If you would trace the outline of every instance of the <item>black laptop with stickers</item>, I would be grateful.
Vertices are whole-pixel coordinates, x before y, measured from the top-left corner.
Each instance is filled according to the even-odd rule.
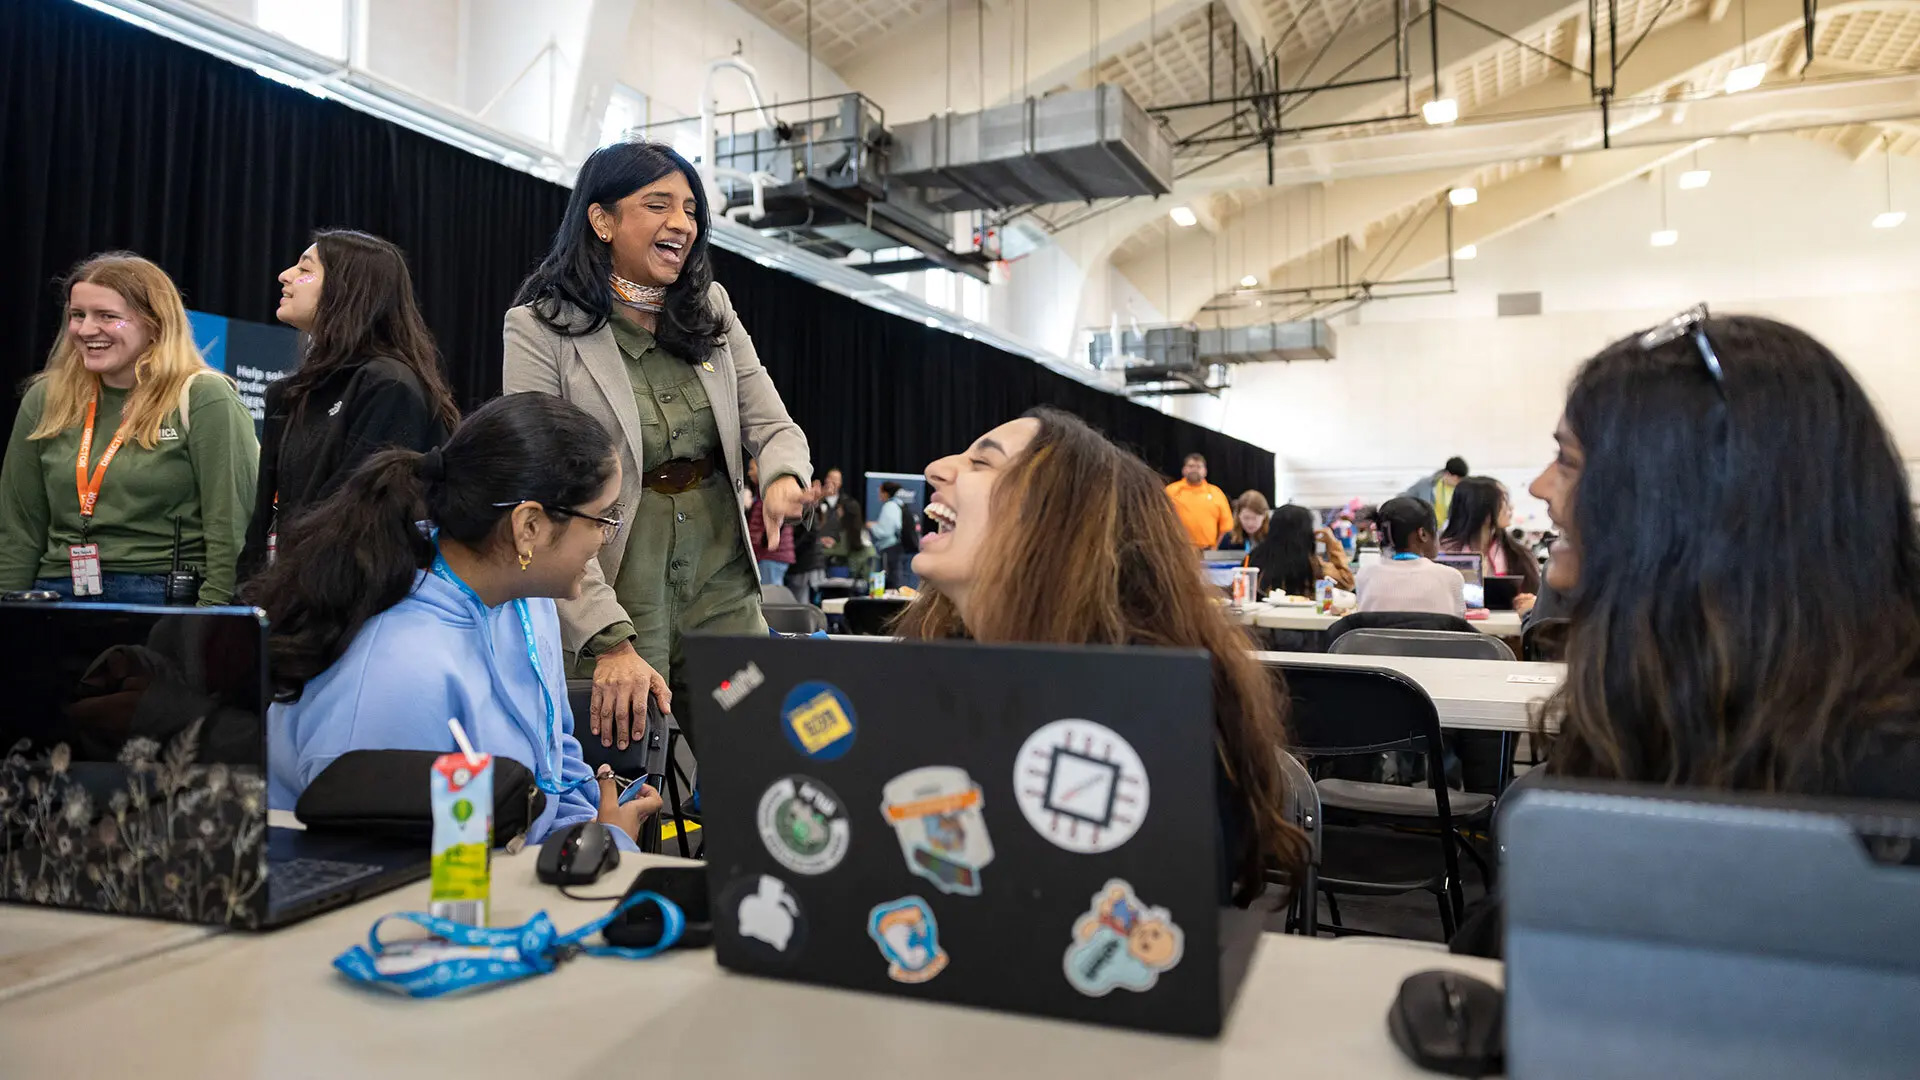
[[[718,963],[733,970],[827,985],[1172,1033],[1215,1036],[1223,1026],[1260,932],[1258,916],[1222,904],[1209,658],[1195,651],[903,643],[885,645],[695,636],[686,642],[690,685],[703,718],[701,785]]]

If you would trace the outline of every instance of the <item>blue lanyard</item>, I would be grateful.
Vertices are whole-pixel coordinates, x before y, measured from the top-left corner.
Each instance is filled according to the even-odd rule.
[[[560,766],[555,705],[545,682],[528,603],[522,598],[511,601],[522,626],[529,661],[537,684],[541,690],[545,712],[544,739],[533,739],[536,750],[544,743],[544,762],[535,764],[535,781],[540,790],[552,796],[560,796],[595,782],[595,777],[589,776],[570,784],[559,782]],[[437,576],[454,585],[484,610],[487,606],[473,589],[452,572],[437,550],[431,571]],[[542,775],[541,764],[547,770]]]
[[[1394,561],[1409,561],[1419,559],[1421,556],[1416,553],[1396,553],[1390,557]]]
[[[413,911],[381,917],[370,930],[367,947],[354,946],[334,959],[333,966],[351,979],[382,986],[413,998],[430,998],[461,990],[545,974],[577,955],[611,956],[629,959],[647,959],[675,945],[684,933],[685,917],[679,906],[656,893],[647,890],[630,895],[606,915],[564,935],[558,933],[550,917],[543,910],[522,926],[498,929],[475,927]],[[653,902],[663,913],[662,936],[657,944],[643,948],[583,945],[584,940],[639,903]],[[380,928],[393,918],[423,927],[438,940],[409,940],[389,944],[380,940]]]

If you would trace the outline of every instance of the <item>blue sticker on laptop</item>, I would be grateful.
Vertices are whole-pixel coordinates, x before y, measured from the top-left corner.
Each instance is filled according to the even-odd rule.
[[[1166,908],[1144,904],[1127,881],[1112,878],[1091,900],[1089,910],[1075,921],[1072,940],[1063,957],[1063,969],[1068,982],[1082,995],[1101,998],[1118,988],[1141,993],[1154,988],[1160,974],[1177,966],[1184,953],[1184,935]]]
[[[786,697],[781,706],[782,727],[789,742],[805,756],[820,760],[835,760],[845,755],[853,744],[856,730],[856,715],[848,698],[836,687],[823,681],[810,681],[798,685]]]
[[[939,945],[937,921],[930,906],[920,896],[909,896],[877,905],[870,910],[868,932],[889,964],[887,975],[896,982],[919,983],[930,980],[946,968],[949,957]]]
[[[883,789],[882,815],[896,833],[908,871],[927,879],[944,893],[977,896],[981,891],[981,869],[993,860],[994,850],[983,818],[983,792],[962,767],[937,765],[910,770],[889,780]]]

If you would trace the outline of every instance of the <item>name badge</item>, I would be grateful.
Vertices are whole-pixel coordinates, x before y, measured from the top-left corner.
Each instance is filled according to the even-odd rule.
[[[100,596],[103,592],[103,583],[98,544],[79,544],[70,546],[70,563],[73,592],[76,597]]]

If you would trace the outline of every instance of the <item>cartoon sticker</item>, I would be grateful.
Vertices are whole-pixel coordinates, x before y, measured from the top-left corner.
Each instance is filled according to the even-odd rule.
[[[949,957],[939,946],[937,921],[928,903],[916,894],[877,905],[870,911],[868,932],[889,964],[888,976],[897,982],[920,983],[931,979],[946,968]]]
[[[1089,911],[1074,922],[1073,941],[1063,955],[1063,970],[1068,981],[1078,992],[1091,997],[1102,997],[1119,988],[1142,993],[1154,987],[1160,974],[1177,966],[1184,953],[1184,935],[1166,908],[1142,904],[1129,882],[1112,878],[1092,898]]]
[[[807,922],[798,900],[782,881],[770,875],[754,875],[731,882],[721,897],[720,912],[731,914],[741,947],[761,961],[776,962],[790,959],[801,953],[806,940]]]
[[[1127,741],[1107,727],[1086,719],[1061,719],[1045,725],[1028,737],[1016,757],[1014,772],[1015,798],[1028,821],[1042,836],[1063,849],[1079,853],[1100,853],[1119,847],[1133,836],[1149,812],[1149,781],[1142,761]]]
[[[850,828],[843,803],[824,783],[805,776],[791,774],[775,782],[763,794],[758,806],[757,818],[760,835],[769,853],[782,865],[795,872],[810,875],[823,874],[838,865],[848,849]]]
[[[826,682],[812,681],[800,684],[785,697],[781,711],[783,729],[790,743],[805,756],[821,760],[835,760],[845,755],[854,742],[856,719],[851,703],[839,689]]]
[[[994,852],[982,812],[983,792],[963,769],[952,766],[925,766],[896,776],[883,787],[882,816],[895,830],[909,871],[930,881],[944,893],[974,896],[981,892],[980,870],[993,860]]]

